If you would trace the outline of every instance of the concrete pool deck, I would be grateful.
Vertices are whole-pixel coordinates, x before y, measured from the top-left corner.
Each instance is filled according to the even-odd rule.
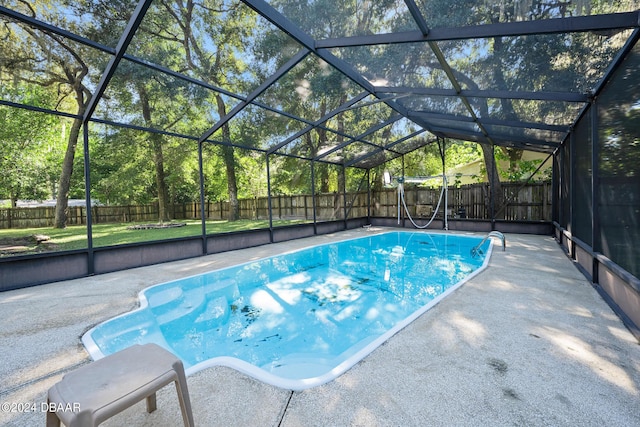
[[[507,250],[503,253],[496,239],[489,268],[479,274],[342,375],[328,384],[296,393],[267,385],[226,367],[210,367],[187,378],[195,422],[199,426],[495,426],[640,426],[640,345],[551,237],[507,234]],[[303,247],[377,232],[360,229],[337,233],[0,293],[0,426],[44,426],[45,416],[40,410],[47,390],[66,373],[91,361],[81,342],[79,336],[96,324],[138,306],[137,292],[151,285]],[[167,386],[158,393],[158,410],[148,415],[143,401],[101,425],[180,426],[182,421],[174,387]],[[25,404],[36,412],[16,411]]]

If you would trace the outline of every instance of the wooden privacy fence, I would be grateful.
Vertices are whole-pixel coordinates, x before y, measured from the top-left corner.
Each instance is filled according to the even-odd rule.
[[[509,220],[551,220],[551,184],[546,182],[523,185],[516,183],[503,183],[503,198],[507,203],[497,217]],[[345,218],[345,211],[348,218],[367,217],[369,213],[367,192],[350,192],[344,197],[342,193],[321,194],[315,195],[316,209],[316,220],[325,221]],[[454,218],[490,219],[486,205],[489,189],[488,184],[473,184],[448,188],[448,214]],[[157,204],[150,205],[92,206],[92,219],[94,224],[106,223],[157,222],[159,217]],[[54,226],[55,207],[31,207],[26,208],[0,209],[0,229],[48,227]],[[275,195],[270,198],[273,220],[313,220],[313,197],[309,195]],[[410,214],[418,218],[430,217],[437,204],[442,189],[414,188],[405,188],[405,200]],[[371,217],[397,217],[398,205],[397,189],[391,188],[371,192]],[[239,200],[240,219],[268,220],[268,197]],[[200,203],[193,202],[173,205],[172,215],[175,220],[200,219]],[[205,204],[205,218],[212,220],[226,220],[229,214],[229,202],[210,202]],[[86,225],[86,207],[71,206],[68,211],[68,225]],[[442,205],[437,216],[442,216]]]
[[[313,195],[273,195],[271,199],[271,207],[273,219],[292,220],[313,220]],[[345,204],[344,195],[337,193],[319,194],[315,196],[316,204],[316,219],[323,220],[343,219],[345,214]],[[243,199],[239,200],[239,214],[241,219],[269,220],[268,198],[263,198]],[[367,192],[346,193],[346,205],[348,218],[367,216]],[[213,220],[226,220],[229,215],[229,202],[210,202],[205,205],[205,218]],[[200,203],[195,202],[176,206],[176,219],[200,219]]]
[[[551,221],[552,201],[552,187],[550,182],[523,184],[519,183],[502,183],[502,195],[503,203],[495,205],[496,218],[508,220],[541,221]],[[459,187],[449,187],[447,193],[448,216],[459,218],[482,219],[490,219],[489,200],[489,184],[484,183],[464,185]],[[411,216],[419,218],[431,217],[438,204],[441,193],[441,188],[433,189],[415,187],[417,188],[405,188],[405,202]],[[398,206],[398,197],[396,189],[387,189],[373,193],[372,208],[372,216],[389,217],[397,216]],[[443,200],[439,211],[436,215],[441,218],[444,204]]]

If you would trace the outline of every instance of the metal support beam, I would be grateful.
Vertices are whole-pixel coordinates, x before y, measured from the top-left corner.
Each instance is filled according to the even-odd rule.
[[[367,159],[383,151],[390,151],[395,153],[392,149],[392,147],[405,141],[415,137],[423,133],[428,132],[424,129],[414,132],[399,139],[383,147],[380,147],[373,151],[350,161],[345,163],[345,166],[349,167]],[[402,153],[396,153],[399,155]]]
[[[398,204],[397,208],[399,213],[398,218],[399,222],[401,220],[402,227],[404,228],[405,224],[405,213],[401,206],[400,193],[398,193],[398,198],[397,202]],[[404,153],[401,157],[401,167],[402,177],[404,180],[405,174],[406,176],[405,169],[405,156]]]
[[[397,145],[415,137],[428,131],[425,129],[421,129],[417,131],[416,131],[397,140],[385,146],[384,149],[389,151],[393,151],[392,148]]]
[[[360,94],[345,103],[336,109],[330,112],[298,132],[272,147],[266,152],[273,153],[305,134],[321,125],[333,117],[347,110],[361,100],[369,96],[369,92],[361,92]]]
[[[240,0],[245,4],[270,22],[284,32],[308,49],[312,51],[316,51],[315,40],[292,23],[264,0]]]
[[[591,225],[592,231],[592,246],[593,252],[602,252],[602,245],[600,233],[600,212],[599,208],[600,190],[600,176],[599,169],[600,145],[598,128],[599,126],[599,105],[596,98],[591,105],[590,112],[592,151],[591,166],[592,172],[591,187],[592,209],[592,221]],[[597,277],[592,277],[592,283],[598,283]],[[572,167],[575,167],[572,161]],[[574,186],[573,180],[571,185]],[[571,206],[574,205],[572,200]]]
[[[223,117],[212,127],[208,130],[200,137],[200,141],[205,141],[224,125],[233,117],[241,111],[266,90],[281,77],[293,68],[307,56],[310,52],[305,49],[301,50],[282,66],[271,76],[253,91],[246,99],[246,100],[237,105],[228,113]]]
[[[563,143],[557,151],[558,160],[557,167],[557,190],[558,216],[557,220],[561,227],[564,228],[566,227],[566,221],[564,209],[564,197],[566,197],[563,191],[565,184],[565,160],[566,144],[570,143],[567,138]]]
[[[434,28],[429,30],[427,34],[420,30],[416,31],[337,38],[331,39],[317,40],[314,46],[318,49],[323,49],[405,43],[418,43],[483,38],[523,36],[528,35],[555,34],[577,32],[599,32],[622,29],[639,28],[639,11],[630,12],[596,15],[547,19],[531,21],[522,21],[449,28]]]
[[[478,120],[484,125],[490,125],[520,128],[541,130],[555,132],[561,132],[566,133],[570,131],[570,126],[554,125],[547,124],[543,123],[537,123],[521,121],[511,120],[502,120],[486,118]]]
[[[313,221],[314,235],[318,234],[317,233],[317,225],[316,202],[315,179],[315,161],[311,159],[311,187],[312,203]],[[306,218],[306,209],[305,211],[305,220]]]
[[[173,70],[164,66],[156,64],[141,58],[129,54],[125,54],[123,58],[131,62],[152,70],[165,74],[188,83],[197,85],[206,89],[217,92],[240,101],[246,101],[245,97],[222,88]]]
[[[133,13],[116,47],[114,56],[110,59],[93,95],[89,101],[83,117],[85,123],[91,118],[99,102],[125,53],[136,31],[140,25],[150,5],[153,0],[140,0]]]
[[[90,167],[89,144],[89,138],[88,123],[84,122],[83,127],[84,170],[85,190],[86,218],[87,234],[87,250],[88,256],[87,260],[88,274],[92,276],[95,272],[95,268],[93,244],[92,233],[92,213],[91,192]]]
[[[316,45],[316,41],[307,34],[301,30],[264,0],[241,0],[247,5],[265,18],[274,25],[289,35],[295,40],[310,50],[330,65],[374,96],[378,97],[375,87],[348,63],[332,54],[326,50],[319,50]],[[406,116],[407,112],[405,108],[392,101],[387,101],[386,104],[401,115]]]
[[[495,214],[495,200],[496,190],[494,186],[490,186],[489,191],[489,204],[490,204],[489,208],[491,224],[491,230],[495,232],[495,225],[496,221]],[[495,159],[495,146],[492,142],[491,146],[492,152],[492,158]],[[487,172],[490,173],[492,172]]]
[[[38,29],[44,32],[52,34],[56,34],[70,40],[72,40],[83,45],[88,46],[100,51],[114,55],[116,54],[116,49],[96,42],[71,32],[20,13],[0,5],[0,16],[7,16],[11,20],[23,23],[33,28]]]
[[[370,223],[371,215],[371,184],[370,173],[370,169],[366,169],[365,174],[366,172],[367,184],[367,219]]]
[[[490,141],[492,141],[488,133],[479,121],[479,119],[475,111],[466,97],[461,95],[462,88],[454,74],[453,70],[447,61],[438,44],[434,42],[430,42],[428,43],[453,86],[459,97],[465,106],[473,120],[480,129],[483,135]]]
[[[344,165],[341,165],[341,168],[339,172],[342,176],[342,180],[343,186],[342,190],[343,202],[343,216],[345,231],[347,228],[347,216],[349,212],[347,208],[347,202],[346,179],[346,169]]]
[[[106,120],[97,118],[92,118],[88,121],[95,123],[105,124],[107,125],[129,129],[136,130],[168,136],[197,141],[198,137],[173,132],[165,131],[155,128],[151,128],[144,126],[134,125],[126,123],[115,122],[110,120]]]
[[[80,115],[63,112],[29,105],[25,104],[21,104],[9,101],[1,100],[0,98],[0,106],[5,106],[9,107],[22,109],[30,111],[49,114],[58,116],[65,117],[72,119],[81,119]]]
[[[550,125],[542,123],[537,123],[512,120],[503,120],[487,118],[479,119],[475,120],[471,117],[457,115],[419,111],[414,111],[409,116],[409,118],[422,118],[428,121],[429,119],[438,120],[445,120],[463,123],[479,123],[483,125],[490,125],[520,128],[524,128],[560,132],[569,132],[571,126]]]
[[[363,140],[363,138],[397,121],[404,116],[397,115],[392,117],[384,122],[372,127],[363,133],[350,140],[336,146],[330,149],[315,157],[314,160],[318,160],[323,158],[336,151],[343,148],[352,143],[356,142],[360,142],[372,145],[377,147],[378,146],[367,141]]]
[[[449,138],[466,140],[474,142],[490,144],[494,143],[501,146],[511,146],[528,150],[533,151],[551,152],[558,147],[559,143],[550,142],[548,141],[522,137],[520,138],[511,136],[505,137],[495,136],[490,140],[479,132],[442,127],[434,127],[431,131],[434,135]]]
[[[462,89],[458,92],[453,89],[427,88],[399,87],[376,87],[377,93],[382,94],[392,93],[403,94],[410,96],[426,96],[455,97],[459,95],[471,98],[519,99],[525,100],[546,101],[554,101],[578,103],[588,102],[590,95],[572,92],[557,92],[549,91],[541,92],[519,91]]]
[[[416,110],[411,112],[408,117],[411,119],[416,118],[422,118],[426,120],[432,119],[435,120],[448,120],[463,123],[474,123],[476,122],[473,117],[443,113],[438,113],[423,111]]]
[[[593,97],[597,97],[604,88],[612,75],[618,68],[622,64],[624,60],[627,56],[634,48],[636,44],[640,41],[640,29],[636,29],[633,33],[627,40],[625,44],[616,57],[611,63],[608,68],[604,75],[599,84],[591,95]]]
[[[405,0],[406,5],[415,22],[423,36],[427,36],[429,34],[430,30],[419,8],[416,4],[414,0]]]
[[[267,186],[267,204],[269,224],[270,236],[270,243],[274,243],[273,233],[273,222],[272,207],[271,184],[270,163],[269,158],[270,160],[270,154],[265,152],[266,160]]]
[[[206,201],[205,194],[205,179],[204,172],[203,151],[204,147],[202,142],[198,142],[198,156],[199,178],[200,205],[201,223],[202,249],[202,255],[207,254],[206,221],[206,216],[205,205]]]

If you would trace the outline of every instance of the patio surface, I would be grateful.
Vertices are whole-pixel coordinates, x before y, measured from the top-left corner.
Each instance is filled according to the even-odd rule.
[[[267,385],[226,367],[212,367],[187,377],[196,426],[457,426],[640,426],[640,345],[551,237],[508,234],[506,253],[496,240],[489,268],[479,274],[341,376],[328,384],[296,393]],[[82,334],[96,324],[138,306],[137,293],[147,286],[307,246],[377,232],[360,229],[332,234],[0,293],[0,426],[44,426],[45,414],[39,410],[48,389],[67,372],[91,361],[80,340]],[[167,386],[158,393],[158,410],[147,414],[143,401],[101,425],[108,426],[180,426],[182,421],[174,387]],[[7,404],[34,404],[36,412],[7,412]]]

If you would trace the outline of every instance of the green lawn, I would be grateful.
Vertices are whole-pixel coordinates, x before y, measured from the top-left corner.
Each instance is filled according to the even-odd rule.
[[[82,249],[87,247],[86,226],[71,226],[64,229],[46,228],[35,228],[0,230],[0,245],[13,245],[22,247],[25,249],[10,251],[0,251],[0,256],[15,255],[53,250],[61,251],[65,250]],[[174,221],[187,224],[181,227],[133,230],[127,227],[137,224],[131,223],[105,224],[94,224],[92,228],[93,246],[98,247],[110,246],[131,243],[202,235],[201,223],[199,220]],[[207,221],[206,226],[207,234],[211,234],[264,228],[268,228],[269,224],[267,220],[241,220],[229,222],[231,221]],[[40,235],[49,236],[49,240],[38,245],[29,236]],[[304,222],[297,220],[279,220],[274,222],[274,226],[279,226]]]

